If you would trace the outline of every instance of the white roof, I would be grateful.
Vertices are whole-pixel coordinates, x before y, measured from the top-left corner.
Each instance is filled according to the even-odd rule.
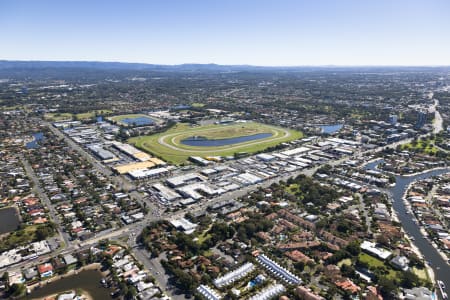
[[[280,153],[284,155],[290,156],[306,152],[312,149],[305,147],[299,147],[297,148],[293,148],[295,149],[287,150]]]
[[[367,241],[365,241],[361,244],[360,248],[370,253],[375,255],[384,260],[385,259],[386,259],[393,254],[390,251],[377,247],[375,243]]]

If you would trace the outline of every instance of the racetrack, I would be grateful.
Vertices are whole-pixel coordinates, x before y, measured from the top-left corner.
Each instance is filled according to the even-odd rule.
[[[170,162],[177,164],[181,163],[187,160],[189,156],[228,156],[238,152],[254,153],[279,144],[283,142],[286,142],[303,137],[300,132],[284,128],[252,122],[238,123],[230,125],[212,125],[196,127],[191,127],[186,124],[179,124],[175,127],[164,133],[143,137],[131,138],[130,142],[134,144],[139,148]],[[211,139],[217,139],[247,136],[260,133],[272,133],[270,137],[227,145],[210,147],[200,146],[191,146],[182,144],[182,140],[193,136],[202,136]]]

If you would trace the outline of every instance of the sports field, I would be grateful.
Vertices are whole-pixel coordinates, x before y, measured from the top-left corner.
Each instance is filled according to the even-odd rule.
[[[180,164],[186,161],[189,156],[229,156],[239,152],[254,153],[279,144],[301,138],[303,136],[301,132],[274,126],[253,122],[247,122],[245,123],[237,123],[226,125],[215,125],[197,126],[193,127],[187,124],[180,123],[165,132],[149,136],[143,136],[132,138],[128,142],[139,148],[174,164]],[[230,139],[256,135],[258,134],[271,134],[269,137],[253,140],[219,146],[190,146],[182,143],[183,140],[194,137],[200,137],[203,139],[213,140]]]
[[[76,119],[81,120],[91,119],[97,115],[105,116],[110,114],[113,112],[110,110],[105,110],[107,109],[103,110],[96,110],[83,113],[74,114],[70,113],[47,113],[44,115],[44,119],[50,121],[54,121],[54,122],[58,121],[69,120],[75,119],[73,118],[76,117]]]
[[[153,124],[154,120],[147,115],[143,114],[129,114],[125,115],[121,115],[109,117],[108,119],[117,123],[121,125],[127,126],[131,126],[135,125],[139,126],[144,125],[148,125]]]

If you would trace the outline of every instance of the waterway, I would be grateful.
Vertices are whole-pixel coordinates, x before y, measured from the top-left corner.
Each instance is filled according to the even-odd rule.
[[[420,226],[413,221],[415,217],[411,214],[406,214],[407,210],[403,198],[405,191],[412,182],[428,178],[450,172],[450,168],[433,170],[413,176],[396,176],[396,185],[388,190],[393,200],[393,206],[404,229],[407,234],[415,239],[414,243],[421,252],[427,262],[433,270],[435,275],[435,280],[441,280],[445,283],[446,289],[446,293],[450,295],[450,266],[432,245],[428,239],[424,238],[420,230]],[[381,160],[370,163],[366,167],[366,169],[375,169],[377,165],[381,162]]]
[[[335,133],[336,132],[340,130],[343,126],[343,124],[333,124],[331,125],[324,125],[318,126],[322,129],[322,133],[329,134]]]
[[[42,132],[38,132],[33,134],[33,140],[27,143],[26,146],[27,149],[35,149],[39,147],[39,141],[43,139],[44,137],[43,133]]]
[[[101,273],[95,270],[86,270],[73,275],[57,280],[46,285],[42,287],[32,291],[31,294],[26,297],[26,299],[40,299],[46,296],[54,294],[60,293],[71,290],[81,289],[89,293],[95,300],[112,299],[110,295],[110,290],[102,286],[100,282],[102,278]]]
[[[9,207],[1,209],[0,210],[0,234],[8,233],[16,230],[20,224],[20,217],[18,212],[16,208],[14,207]]]
[[[231,138],[219,139],[210,139],[203,137],[190,137],[182,140],[181,143],[185,145],[191,146],[210,147],[214,147],[235,144],[262,139],[270,137],[274,134],[270,133],[260,133],[258,134]]]

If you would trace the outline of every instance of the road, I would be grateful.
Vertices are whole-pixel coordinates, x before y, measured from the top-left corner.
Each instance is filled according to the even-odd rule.
[[[55,209],[47,195],[43,190],[41,186],[40,182],[31,166],[27,160],[23,156],[19,156],[23,165],[28,177],[32,180],[33,184],[33,191],[40,199],[48,210],[48,213],[50,217],[51,221],[53,221],[57,227],[58,235],[60,236],[60,240],[65,242],[64,243],[66,247],[72,245],[67,235],[63,232],[62,225],[61,221]]]
[[[437,109],[438,104],[439,106],[439,101],[437,100],[436,99],[434,105],[434,109],[435,117],[433,123],[433,133],[436,134],[442,131],[443,129],[443,121],[442,117],[440,113]]]
[[[156,209],[153,203],[147,200],[139,193],[135,191],[136,187],[134,183],[122,176],[113,174],[109,167],[105,166],[79,145],[76,143],[66,135],[56,128],[50,123],[44,121],[44,123],[50,130],[53,133],[60,138],[64,139],[64,140],[70,147],[78,152],[84,158],[98,171],[110,180],[114,184],[116,188],[121,189],[128,192],[131,191],[130,194],[131,197],[150,210]]]
[[[47,255],[42,256],[34,260],[20,263],[6,269],[11,270],[19,270],[22,268],[34,265],[39,261],[44,261],[59,254],[63,254],[70,253],[78,249],[86,249],[103,239],[109,239],[113,240],[125,237],[129,237],[132,232],[139,234],[145,226],[154,221],[162,219],[168,220],[184,216],[188,212],[206,210],[207,206],[222,201],[238,198],[260,187],[267,187],[274,183],[303,174],[309,176],[313,175],[321,166],[321,165],[269,179],[260,184],[248,186],[239,190],[219,196],[215,198],[205,200],[186,210],[173,213],[167,213],[162,217],[152,214],[147,215],[145,220],[125,226],[112,232],[105,232],[97,234],[96,236],[77,245],[72,244],[61,230],[58,216],[45,192],[41,189],[39,181],[28,162],[22,158],[26,170],[34,184],[34,188],[37,195],[42,199],[49,210],[50,217],[58,226],[58,233],[60,237],[65,243],[64,247]],[[109,168],[103,165],[68,137],[48,123],[46,123],[48,127],[58,137],[63,138],[70,147],[77,151],[101,173],[107,177],[118,187],[130,192],[131,197],[142,203],[147,203],[146,207],[153,211],[157,211],[157,207],[139,193],[135,191],[135,185],[121,176],[114,175]],[[167,291],[171,290],[165,279],[164,271],[158,260],[150,259],[149,253],[144,250],[137,247],[133,238],[129,238],[129,245],[135,255],[152,273],[161,287]],[[366,151],[357,151],[351,156],[345,157],[332,161],[325,162],[332,166],[338,165],[349,159],[361,158],[368,155],[381,151],[386,148],[395,148],[399,145],[411,142],[413,138],[409,138],[389,145]],[[442,119],[438,111],[435,110],[437,122],[434,123],[434,132],[442,129]],[[437,107],[438,103],[436,100],[434,107]],[[419,137],[425,137],[429,135],[426,134]],[[173,297],[178,298],[178,295],[172,295]]]

